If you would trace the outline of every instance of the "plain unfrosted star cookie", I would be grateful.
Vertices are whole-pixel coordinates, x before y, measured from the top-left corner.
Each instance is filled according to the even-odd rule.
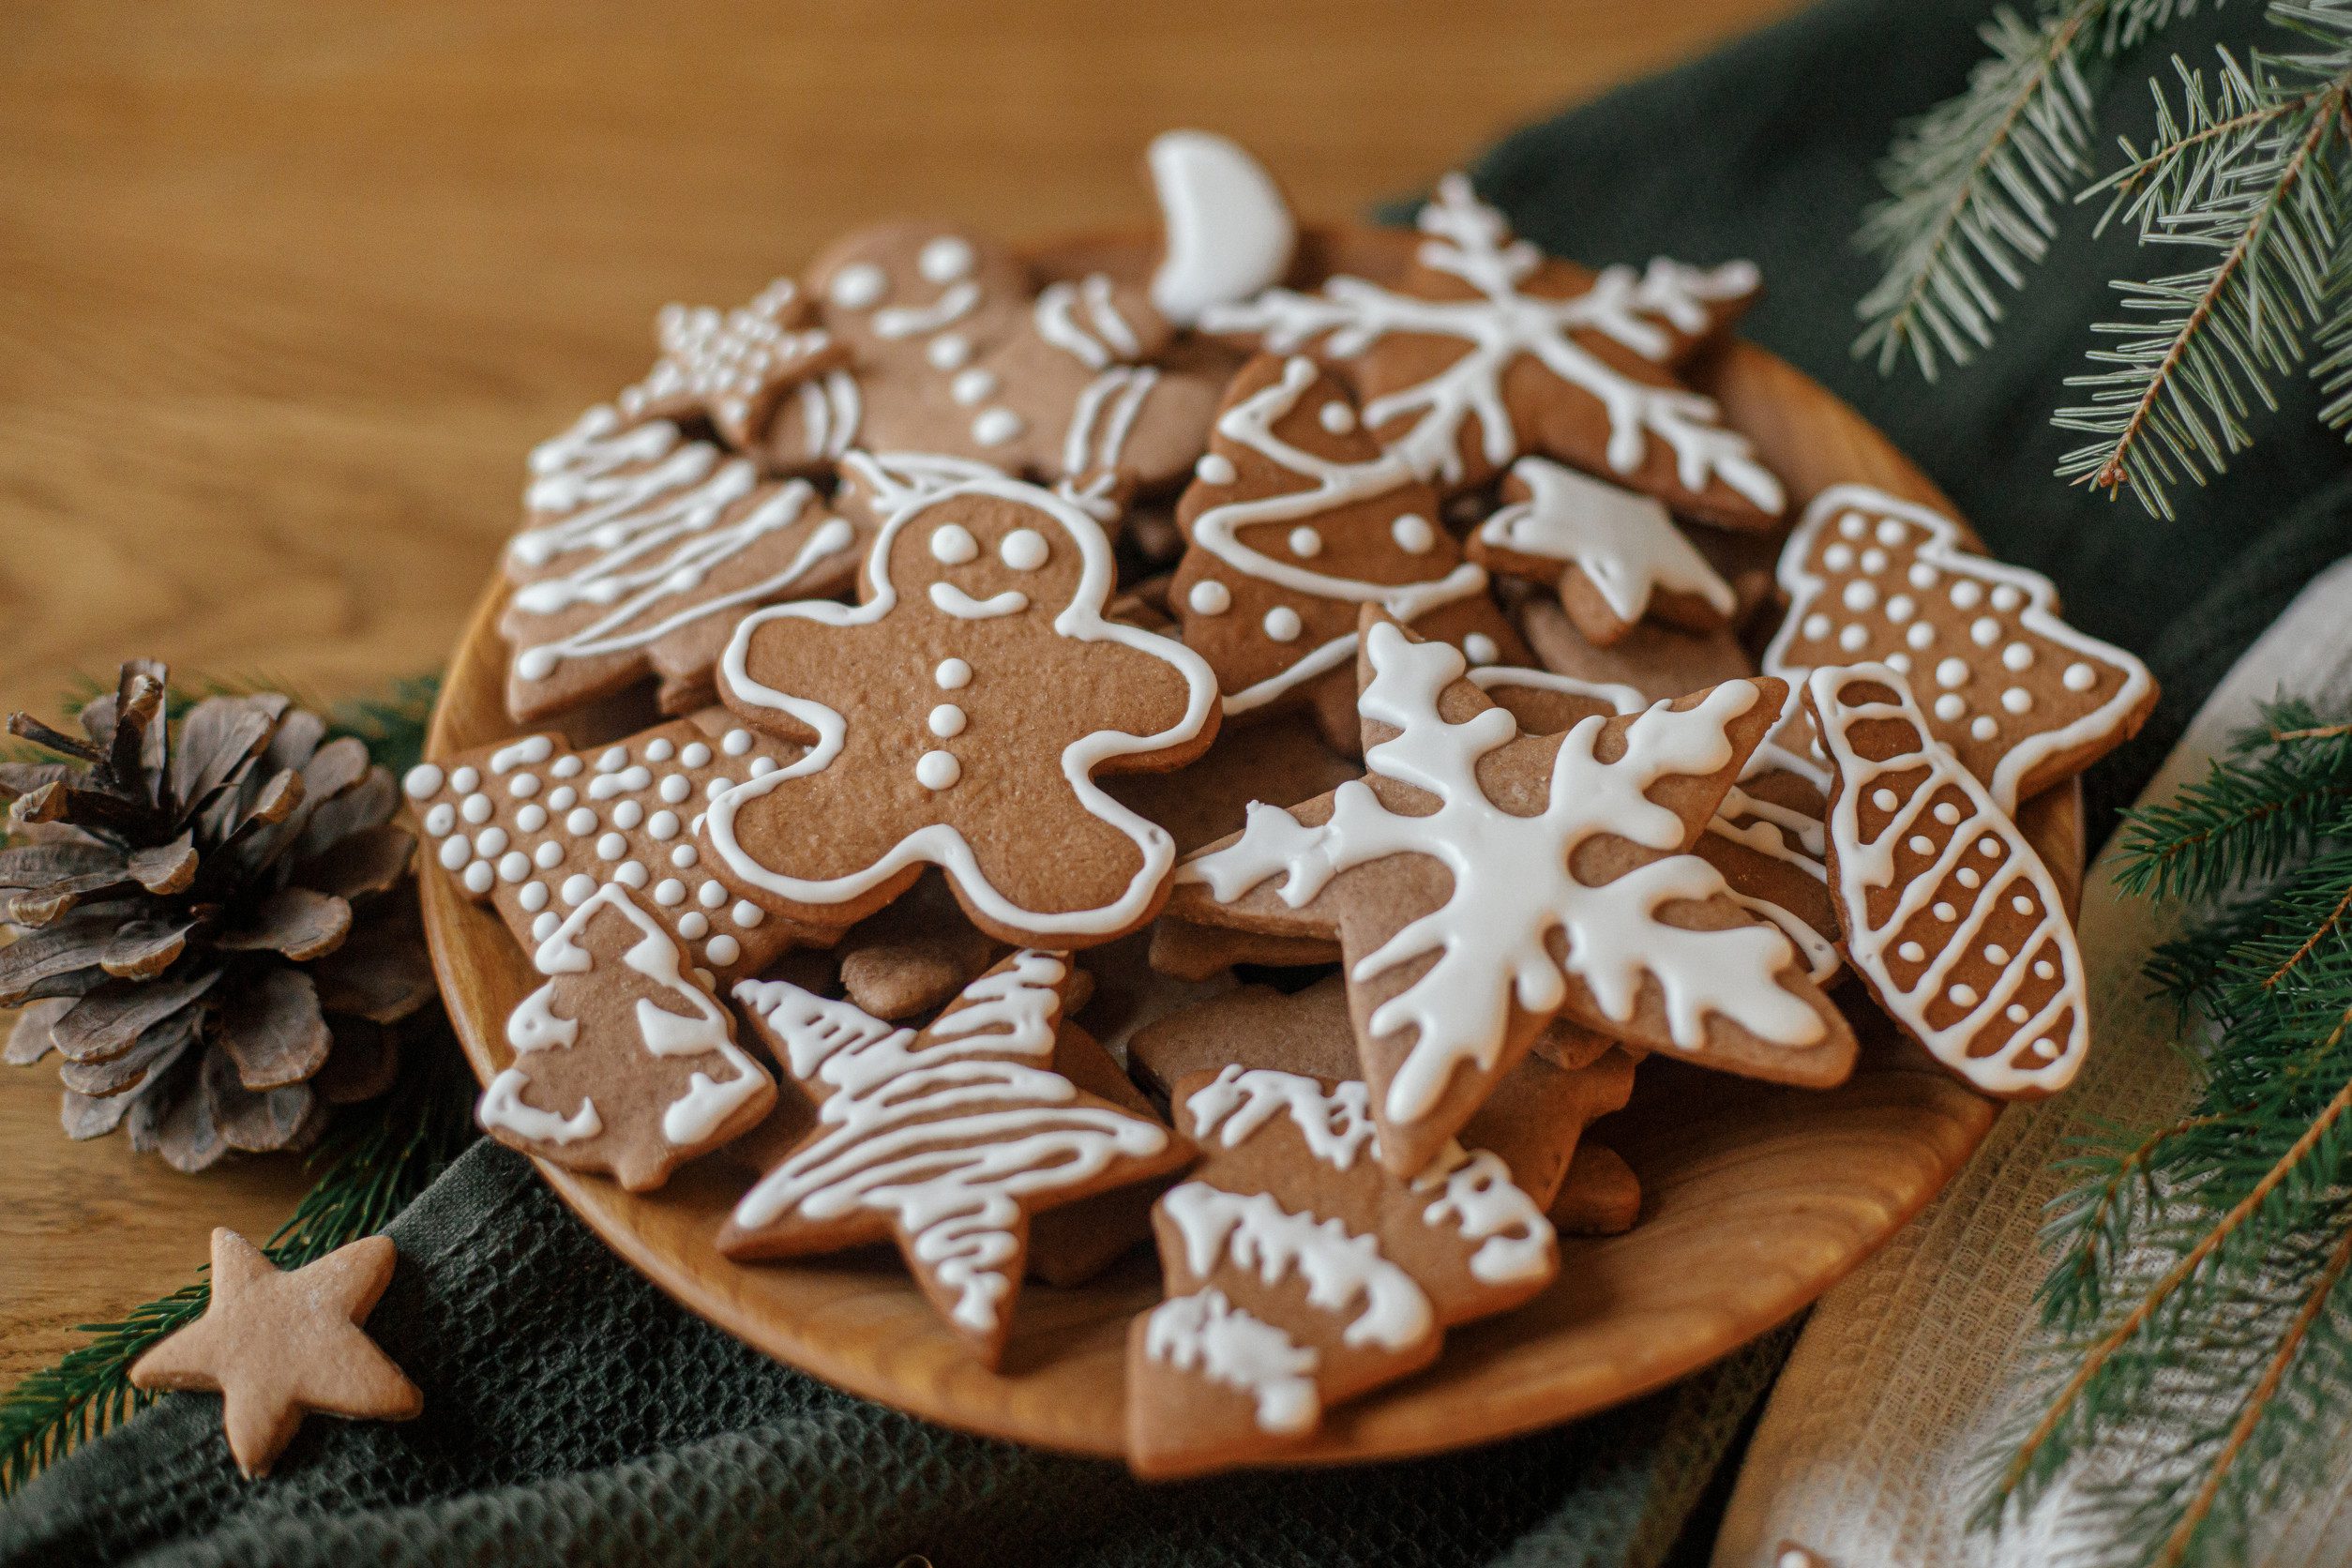
[[[1741,262],[1706,271],[1659,260],[1641,274],[1621,265],[1592,275],[1513,237],[1500,213],[1477,200],[1465,177],[1450,173],[1420,213],[1415,264],[1395,289],[1355,277],[1334,277],[1315,295],[1279,289],[1203,313],[1201,326],[1281,354],[1309,348],[1354,382],[1367,427],[1419,473],[1456,489],[1477,485],[1529,452],[1547,455],[1656,496],[1680,513],[1733,527],[1769,527],[1785,508],[1785,490],[1744,437],[1722,423],[1717,405],[1679,382],[1674,368],[1742,309],[1758,285],[1755,267]]]
[[[265,1475],[309,1413],[389,1421],[411,1419],[422,1411],[421,1392],[361,1329],[393,1276],[398,1255],[391,1238],[374,1235],[349,1244],[296,1270],[282,1272],[244,1237],[224,1228],[211,1233],[210,1301],[199,1319],[158,1341],[131,1364],[128,1380],[141,1390],[218,1392],[223,1397],[223,1425],[234,1460],[249,1480]]]
[[[1447,1142],[1428,1164],[1402,1177],[1386,1168],[1364,1085],[1231,1065],[1180,1081],[1174,1097],[1180,1130],[1200,1148],[1200,1165],[1155,1204],[1153,1217],[1168,1296],[1130,1328],[1128,1363],[1129,1465],[1146,1478],[1192,1474],[1276,1455],[1314,1432],[1326,1408],[1425,1366],[1439,1356],[1445,1328],[1517,1306],[1551,1283],[1560,1262],[1551,1225],[1494,1153]]]
[[[1358,745],[1353,661],[1360,607],[1372,603],[1427,637],[1462,646],[1473,663],[1525,662],[1525,649],[1489,594],[1485,570],[1468,561],[1440,521],[1439,492],[1363,429],[1352,399],[1339,383],[1304,356],[1259,355],[1231,382],[1176,515],[1188,545],[1166,596],[1184,638],[1216,671],[1229,717],[1304,707],[1314,714],[1328,743],[1351,754]]]
[[[1172,640],[1108,620],[1104,613],[1115,573],[1102,527],[1074,502],[1018,480],[980,475],[912,490],[891,510],[869,556],[866,601],[853,608],[819,602],[775,607],[746,619],[721,663],[721,696],[745,720],[810,750],[793,762],[721,793],[705,819],[709,841],[730,874],[812,925],[845,927],[902,894],[928,863],[940,866],[972,922],[1003,941],[1077,947],[1110,941],[1144,924],[1159,910],[1175,853],[1168,834],[1109,798],[1095,774],[1176,768],[1207,749],[1218,727],[1215,677],[1201,658]]]
[[[2134,733],[2157,700],[2156,685],[2141,660],[2063,622],[2048,578],[1970,551],[1953,520],[1866,487],[1842,485],[1817,496],[1783,550],[1779,580],[1791,599],[1787,615],[1763,657],[1765,671],[1796,683],[1813,667],[1878,662],[1907,677],[1933,734],[1988,789],[2004,813],[2051,784],[2076,773]]]
[[[1022,1275],[1032,1213],[1180,1169],[1192,1156],[1190,1146],[1152,1118],[1080,1089],[1053,1066],[1063,999],[1073,972],[1064,956],[1023,949],[974,982],[927,1028],[898,1028],[783,982],[743,982],[734,993],[785,1070],[817,1106],[815,1126],[741,1199],[717,1241],[735,1259],[785,1259],[894,1238],[923,1291],[945,1320],[991,1366],[1001,1355]]]
[[[2090,1038],[2085,971],[2059,890],[2040,856],[1985,787],[1935,738],[1903,676],[1882,664],[1817,670],[1807,682],[1806,697],[1833,765],[1827,850],[1848,958],[1885,1011],[1946,1066],[1986,1093],[2036,1098],[2064,1087],[2078,1070]]]
[[[1385,1158],[1401,1173],[1420,1169],[1468,1120],[1547,1022],[1559,1014],[1617,1038],[1755,1076],[1815,1086],[1843,1081],[1854,1054],[1852,1032],[1813,983],[1788,938],[1730,899],[1719,871],[1690,852],[1779,701],[1778,683],[1734,682],[1626,718],[1589,717],[1560,735],[1529,735],[1471,682],[1457,650],[1423,641],[1367,610],[1361,665],[1367,776],[1289,810],[1257,807],[1242,835],[1186,861],[1169,912],[1181,920],[1278,937],[1337,938]]]

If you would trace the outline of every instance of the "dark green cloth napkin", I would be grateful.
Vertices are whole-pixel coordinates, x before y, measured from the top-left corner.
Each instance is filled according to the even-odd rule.
[[[424,1417],[400,1426],[311,1421],[269,1480],[248,1485],[229,1465],[214,1397],[178,1395],[51,1470],[0,1516],[0,1563],[892,1563],[919,1553],[937,1564],[1616,1565],[1696,1559],[1708,1535],[1710,1489],[1786,1351],[1786,1331],[1660,1395],[1576,1425],[1432,1461],[1142,1487],[1115,1467],[957,1435],[840,1394],[759,1357],[671,1304],[593,1241],[512,1153],[484,1143],[462,1159],[393,1227],[403,1264],[369,1327],[427,1392]],[[2167,690],[2148,734],[2091,776],[2094,835],[2102,836],[2235,656],[2317,569],[2352,547],[2352,483],[2343,445],[2309,424],[2309,394],[2293,387],[2255,457],[2162,524],[2050,478],[2063,439],[2046,426],[2113,277],[2147,264],[2120,238],[2092,244],[2081,212],[1991,356],[1931,390],[1848,361],[1853,307],[1873,275],[1846,239],[1874,189],[1869,172],[1896,121],[1952,93],[1983,52],[1974,31],[1988,7],[1961,0],[1837,0],[1706,59],[1512,137],[1476,166],[1479,187],[1544,246],[1591,261],[1754,257],[1772,288],[1746,329],[1849,400],[1925,466],[2001,554],[2054,575],[2079,624],[2148,655]],[[2148,104],[2135,86],[2115,95],[2108,128],[2143,127]],[[2201,35],[2245,37],[2259,15],[2238,6]]]

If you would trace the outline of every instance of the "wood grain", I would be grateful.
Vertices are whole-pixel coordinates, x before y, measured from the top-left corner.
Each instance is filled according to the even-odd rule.
[[[1395,1456],[1476,1442],[1571,1418],[1664,1385],[1795,1314],[1861,1261],[1941,1188],[1989,1130],[1996,1109],[1882,1026],[1847,1085],[1825,1093],[1779,1088],[1658,1063],[1645,1068],[1633,1107],[1611,1121],[1613,1143],[1643,1179],[1643,1222],[1622,1237],[1563,1243],[1562,1280],[1526,1308],[1451,1335],[1444,1360],[1409,1383],[1337,1411],[1297,1458],[1309,1462]],[[763,1350],[852,1391],[964,1429],[1087,1454],[1123,1454],[1126,1324],[1159,1297],[1156,1266],[1142,1253],[1084,1289],[1025,1288],[1002,1369],[979,1366],[896,1263],[859,1257],[744,1265],[721,1257],[713,1244],[720,1221],[764,1164],[757,1134],[644,1195],[541,1162],[542,1176],[612,1247],[678,1301]],[[1871,427],[1808,379],[1759,349],[1733,342],[1697,372],[1788,485],[1795,507],[1836,482],[1862,481],[1934,505],[1944,498]],[[425,880],[426,916],[437,970],[470,1059],[485,1082],[510,1061],[504,1022],[537,979],[497,917],[436,875]],[[456,654],[428,749],[440,757],[516,733],[502,706],[506,648],[494,628],[507,591],[493,581]],[[1317,237],[1324,264],[1377,279],[1402,269],[1410,247],[1397,235],[1351,229]],[[2079,863],[2079,807],[2073,790],[2052,791],[2027,817],[2071,887]],[[1048,245],[1035,260],[1059,271],[1072,255],[1129,271],[1141,242],[1114,235]],[[583,731],[575,746],[612,737]]]

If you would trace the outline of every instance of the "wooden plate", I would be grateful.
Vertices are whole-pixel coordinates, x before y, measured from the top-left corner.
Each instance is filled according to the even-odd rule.
[[[1560,1282],[1518,1312],[1451,1332],[1441,1363],[1417,1378],[1333,1411],[1300,1462],[1374,1459],[1467,1445],[1574,1418],[1652,1390],[1725,1354],[1805,1307],[1888,1238],[1943,1186],[1983,1138],[1998,1109],[1906,1046],[1868,1045],[1850,1082],[1827,1093],[1777,1088],[1660,1062],[1645,1065],[1634,1105],[1606,1123],[1607,1139],[1641,1176],[1644,1218],[1629,1234],[1605,1240],[1563,1239]],[[1157,1270],[1147,1247],[1084,1289],[1024,1288],[1003,1371],[980,1368],[937,1319],[892,1256],[744,1266],[711,1245],[719,1222],[758,1169],[748,1153],[729,1149],[687,1168],[664,1189],[644,1196],[541,1163],[544,1179],[619,1254],[683,1304],[764,1352],[843,1388],[953,1426],[1065,1451],[1120,1456],[1127,1322],[1158,1299]],[[1732,342],[1695,375],[1787,483],[1796,507],[1831,484],[1855,480],[1948,509],[1937,490],[1858,415],[1792,368],[1750,344]],[[537,977],[493,912],[467,901],[445,877],[426,876],[422,897],[435,965],[472,1065],[485,1082],[509,1061],[504,1020]],[[505,590],[493,582],[456,652],[430,737],[429,754],[439,757],[516,733],[501,704],[506,650],[494,629]],[[1304,265],[1379,276],[1399,268],[1410,240],[1383,231],[1334,227],[1310,234]],[[1104,265],[1132,276],[1149,264],[1149,239],[1130,234],[1069,239],[1031,252],[1041,271],[1064,275]],[[2028,804],[2021,818],[2064,881],[2082,864],[2079,796],[2065,787]],[[580,714],[566,726],[582,744],[636,727],[635,715]]]

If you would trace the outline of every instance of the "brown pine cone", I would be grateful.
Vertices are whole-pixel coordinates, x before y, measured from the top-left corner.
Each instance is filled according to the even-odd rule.
[[[258,1152],[307,1147],[321,1132],[330,1106],[370,1097],[389,1087],[397,1065],[393,1027],[435,995],[414,898],[405,895],[415,841],[393,819],[397,788],[355,737],[328,738],[326,722],[278,695],[205,698],[171,726],[163,665],[135,660],[122,667],[117,691],[92,701],[79,716],[85,742],[16,713],[10,732],[70,761],[0,763],[0,799],[10,802],[0,860],[0,917],[19,937],[0,951],[0,1007],[23,1006],[4,1057],[17,1065],[61,1054],[64,1129],[76,1139],[102,1136],[127,1122],[133,1144],[188,1172],[206,1168],[231,1149]]]

